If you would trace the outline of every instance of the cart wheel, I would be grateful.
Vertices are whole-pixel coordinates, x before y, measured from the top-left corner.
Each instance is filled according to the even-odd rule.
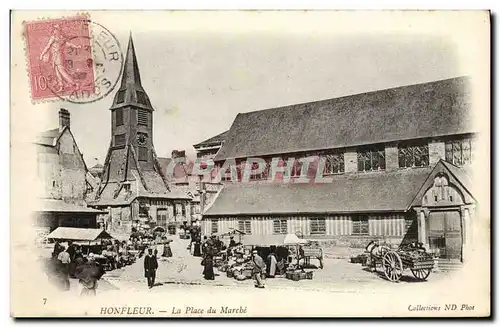
[[[431,269],[429,268],[426,268],[422,269],[415,269],[417,270],[411,269],[411,271],[415,278],[421,281],[423,281],[427,279],[431,272]]]
[[[396,252],[390,251],[385,254],[382,261],[382,265],[384,269],[384,273],[387,279],[393,282],[398,282],[402,276],[403,270],[403,266],[400,257]]]

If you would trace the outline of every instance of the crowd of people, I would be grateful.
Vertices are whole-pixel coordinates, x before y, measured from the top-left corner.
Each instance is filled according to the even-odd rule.
[[[170,245],[171,239],[167,238],[165,231],[139,231],[134,230],[127,241],[109,240],[101,240],[100,249],[89,246],[84,252],[81,245],[69,242],[67,247],[57,242],[55,243],[51,258],[47,265],[49,278],[63,290],[70,290],[70,278],[77,278],[82,288],[81,295],[95,295],[99,280],[107,270],[118,269],[126,265],[134,263],[137,258],[143,258],[144,274],[149,288],[154,288],[159,259],[173,257]],[[187,249],[192,256],[201,257],[202,273],[204,280],[214,280],[216,276],[214,268],[218,268],[222,272],[221,266],[232,267],[240,273],[243,269],[252,272],[245,278],[252,278],[255,282],[255,288],[265,288],[264,278],[272,278],[285,272],[288,253],[280,253],[287,249],[272,247],[263,252],[255,247],[251,248],[235,241],[234,237],[230,236],[228,245],[220,237],[214,234],[209,237],[202,235],[200,226],[194,223],[189,226],[184,222],[179,231],[179,238],[190,238]]]
[[[85,257],[82,251],[82,247],[69,241],[67,247],[56,242],[51,257],[46,263],[46,271],[50,281],[64,291],[70,291],[70,277],[77,278],[82,288],[81,295],[86,296],[91,295],[95,295],[99,279],[102,277],[105,271],[101,264],[96,262],[94,253],[90,253]]]

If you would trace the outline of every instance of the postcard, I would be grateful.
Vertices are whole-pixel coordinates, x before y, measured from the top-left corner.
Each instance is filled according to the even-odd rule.
[[[11,172],[10,257],[11,313],[13,317],[253,318],[260,317],[485,317],[490,316],[490,12],[484,11],[30,11],[11,11],[11,68],[10,143]]]

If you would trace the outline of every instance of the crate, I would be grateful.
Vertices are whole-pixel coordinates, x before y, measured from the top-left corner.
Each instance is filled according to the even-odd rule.
[[[299,275],[301,280],[304,279],[308,278],[307,277],[307,273],[305,272],[300,272]]]
[[[313,273],[311,270],[310,272],[306,272],[306,279],[312,280],[313,278]]]

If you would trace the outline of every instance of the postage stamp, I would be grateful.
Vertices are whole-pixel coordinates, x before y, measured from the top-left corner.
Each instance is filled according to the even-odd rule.
[[[111,92],[119,78],[123,62],[123,58],[118,41],[111,32],[101,25],[90,21],[88,16],[82,15],[69,17],[25,22],[25,32],[27,65],[32,101],[49,100],[61,100],[76,103],[87,103],[96,101],[103,98]]]

